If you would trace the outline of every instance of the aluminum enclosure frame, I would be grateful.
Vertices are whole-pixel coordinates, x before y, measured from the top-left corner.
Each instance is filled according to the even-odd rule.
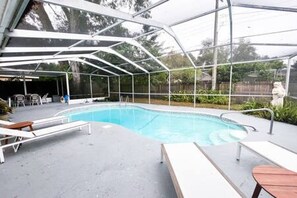
[[[297,9],[272,6],[265,6],[241,4],[232,4],[231,0],[228,0],[228,6],[217,9],[168,25],[151,20],[138,17],[131,17],[132,15],[125,14],[99,5],[96,7],[101,9],[100,14],[106,15],[121,19],[122,21],[130,21],[142,24],[144,24],[160,28],[159,30],[163,29],[174,38],[184,53],[189,59],[195,69],[195,81],[194,86],[196,91],[196,68],[200,67],[195,65],[170,27],[176,25],[225,9],[229,9],[230,31],[230,40],[233,41],[232,6],[254,8],[259,9],[292,12],[297,12]],[[7,63],[0,63],[0,67],[9,66],[32,63],[40,64],[42,62],[71,60],[70,61],[74,60],[88,64],[98,69],[104,69],[103,71],[110,73],[112,75],[119,77],[119,97],[120,95],[120,75],[78,58],[87,57],[90,55],[81,54],[73,55],[59,55],[59,52],[51,56],[35,56],[27,57],[25,61],[12,62],[12,58],[10,58],[11,62]],[[14,49],[7,47],[0,51],[2,53],[23,52],[27,50],[31,50],[31,52],[36,52],[42,50],[51,52],[56,51],[104,51],[115,55],[145,72],[149,76],[149,83],[150,82],[150,74],[155,72],[149,72],[136,63],[123,56],[111,48],[101,47],[76,47],[74,45],[69,47],[52,49],[30,48],[22,48]],[[75,3],[69,0],[39,0],[41,1],[61,5],[78,9],[81,8],[86,11],[90,11],[99,14],[99,12],[91,7],[91,3],[88,3],[82,7],[80,7],[84,1],[80,0]],[[159,60],[151,54],[137,42],[135,40],[120,37],[118,38],[114,38],[114,41],[126,42],[140,48],[167,71],[169,75],[169,90],[168,97],[170,106],[170,98],[171,94],[170,89],[170,73],[175,70],[170,69],[161,62],[156,61]],[[79,39],[84,40],[106,40],[110,41],[113,39],[108,37],[95,35],[85,35],[67,34],[63,33],[63,37],[61,33],[46,33],[48,37],[57,38],[65,38],[69,35],[76,36],[80,36]],[[228,108],[230,111],[231,98],[232,94],[231,90],[232,82],[232,69],[234,64],[232,58],[233,42],[230,43],[231,57],[230,66],[231,72],[230,71],[229,103]],[[134,101],[134,74],[123,69],[106,61],[104,63],[125,73],[132,76],[133,103]],[[12,37],[21,37],[22,30],[14,30],[13,26],[9,29],[13,32],[8,32],[5,36]],[[273,45],[280,46],[296,46],[296,44],[282,43],[283,44],[261,43],[253,43],[256,45],[264,45],[269,46]],[[286,82],[286,92],[288,92],[290,65],[290,58],[288,58],[288,66]],[[35,31],[31,36],[28,30],[27,33],[23,32],[29,38],[33,38],[34,33],[35,38],[46,38],[45,34],[43,35],[37,35]],[[5,60],[4,56],[0,60],[5,61],[9,60],[8,56]],[[98,61],[103,62],[104,60],[97,58],[92,57]],[[108,76],[108,86],[110,90],[109,78]],[[150,92],[149,90],[148,96],[150,101]],[[188,68],[180,68],[181,71]],[[15,61],[20,58],[21,57],[16,57]],[[150,83],[147,88],[150,90]],[[290,54],[291,57],[296,54]],[[197,95],[195,91],[193,95]],[[165,0],[161,3],[167,2]],[[194,106],[196,105],[194,100]]]

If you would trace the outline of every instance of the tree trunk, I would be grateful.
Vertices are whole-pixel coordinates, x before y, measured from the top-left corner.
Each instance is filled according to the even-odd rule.
[[[44,8],[43,3],[40,4],[40,5],[36,7],[35,11],[37,15],[38,15],[41,22],[42,22],[43,30],[50,31],[54,31],[54,29],[50,20],[50,19],[47,14]]]
[[[79,11],[71,9],[70,10],[66,15],[68,17],[69,27],[69,32],[74,33],[78,33],[79,28],[78,25],[79,25],[78,22],[80,20],[76,20],[78,19]],[[79,65],[80,67],[80,63],[78,62],[70,61],[69,65],[73,73],[73,80],[74,88],[76,89],[74,93],[80,90],[80,85],[81,79],[79,74],[80,70]]]

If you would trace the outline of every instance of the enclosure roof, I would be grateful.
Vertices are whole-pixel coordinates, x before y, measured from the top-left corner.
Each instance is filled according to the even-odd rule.
[[[225,58],[225,62],[218,62],[218,64],[227,64],[239,62],[284,59],[295,57],[297,53],[297,25],[295,21],[297,13],[297,2],[293,0],[276,0],[272,2],[267,0],[252,0],[248,1],[240,0],[214,0],[210,1],[196,0],[146,0],[141,3],[137,1],[78,0],[25,0],[21,1],[9,0],[1,0],[0,5],[0,74],[18,75],[28,73],[38,75],[47,73],[51,75],[60,75],[56,72],[64,73],[72,71],[73,66],[80,68],[80,72],[92,74],[98,70],[108,76],[134,75],[141,73],[146,74],[162,71],[168,72],[176,69],[189,68],[212,67],[213,63],[206,63],[200,60],[202,51],[215,49],[229,51],[229,55]],[[232,58],[234,51],[244,45],[256,50],[257,55],[250,57]],[[182,64],[173,64],[177,59],[182,60]]]

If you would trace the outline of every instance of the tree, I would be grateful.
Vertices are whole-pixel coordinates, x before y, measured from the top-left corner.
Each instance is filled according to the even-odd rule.
[[[192,67],[192,66],[189,60],[185,55],[180,54],[176,54],[173,52],[169,52],[167,56],[161,57],[161,59],[164,64],[169,66],[169,67],[174,69],[175,68],[188,67]]]
[[[73,9],[66,7],[62,7],[40,2],[30,1],[23,17],[17,28],[22,29],[26,29],[62,32],[92,34],[117,22],[117,18],[108,17]],[[122,6],[127,6],[135,10],[136,12],[148,6],[150,2],[146,0],[88,0],[94,3],[104,5],[114,9],[118,9]],[[31,44],[35,42],[39,46],[69,46],[73,44],[73,41],[50,39],[23,39],[22,41],[15,39],[8,45],[14,45],[13,41]],[[78,92],[80,89],[80,77],[79,73],[82,67],[82,63],[72,61],[70,63],[66,62],[63,64],[69,64],[74,73],[73,76],[76,86]],[[103,35],[108,35],[127,36],[131,37],[136,35],[130,35],[128,29],[121,25],[119,25],[104,32]],[[86,41],[78,45],[82,46],[94,46],[100,44],[96,41]],[[108,54],[103,56],[109,61],[118,60],[118,58],[113,55]],[[150,12],[146,12],[141,16],[146,18],[150,17]],[[143,32],[149,31],[151,27],[143,26]],[[155,39],[155,37],[151,42],[146,44],[151,46],[152,49]],[[138,53],[138,57],[141,52],[137,51],[133,53]],[[128,48],[124,45],[123,49],[125,50]],[[154,49],[156,54],[159,49]],[[30,22],[34,20],[34,24]],[[129,49],[133,48],[131,45]],[[128,51],[134,51],[132,50],[127,50]]]
[[[256,53],[256,48],[252,46],[251,46],[249,41],[245,41],[244,39],[240,39],[238,46],[235,46],[233,50],[233,62],[246,61],[255,60],[259,58],[261,57]]]
[[[214,59],[213,40],[211,39],[207,39],[202,41],[202,46],[203,46],[196,60],[196,64],[199,65],[213,65],[214,63]],[[221,63],[225,63],[228,61],[229,49],[230,48],[226,47],[222,46],[223,47],[217,47],[217,52],[216,50],[217,58],[217,64]],[[214,71],[214,69],[209,72],[211,72],[210,75],[212,75],[212,84],[217,83],[217,76],[219,74],[216,74],[218,69],[217,69]],[[217,86],[213,85],[212,87],[213,89]],[[213,76],[212,72],[214,72],[214,75],[217,75],[215,76]]]
[[[257,75],[257,80],[267,81],[271,81],[276,78],[275,73],[280,69],[284,67],[283,61],[270,61],[268,62],[247,63],[241,64],[237,64],[233,66],[233,82],[241,81],[248,76],[253,74]],[[256,48],[250,45],[250,42],[243,39],[241,39],[238,44],[234,46],[233,53],[233,62],[245,61],[256,60],[262,58],[256,52]],[[213,65],[213,51],[211,46],[213,46],[213,42],[211,39],[207,39],[202,42],[202,49],[199,54],[196,61],[196,65]],[[230,68],[231,67],[228,65],[218,67],[217,78],[217,83],[224,82],[229,82],[230,76]],[[229,56],[230,52],[228,47],[219,47],[218,52],[218,63],[227,63],[230,57]],[[264,56],[265,59],[269,58],[268,56]]]
[[[276,60],[275,61],[263,62],[250,63],[238,64],[234,65],[233,68],[232,82],[237,82],[242,81],[246,78],[253,76],[254,80],[261,81],[266,81],[281,80],[275,75],[277,71],[284,67],[284,65],[282,61]],[[226,66],[222,66],[218,67],[218,82],[229,82],[230,78],[230,69],[229,65],[224,65]]]
[[[202,48],[200,51],[195,63],[198,65],[212,65],[213,63],[213,50],[212,45],[213,47],[213,43],[212,39],[206,39],[202,41]],[[220,46],[222,47],[218,47],[218,63],[227,63],[229,55],[229,48],[225,46]]]

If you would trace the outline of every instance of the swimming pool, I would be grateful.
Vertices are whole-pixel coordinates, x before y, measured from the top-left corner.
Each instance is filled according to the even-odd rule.
[[[81,120],[88,121],[93,121],[111,123],[123,126],[133,131],[134,132],[153,139],[158,140],[164,143],[191,142],[196,142],[200,145],[216,145],[228,142],[234,142],[244,138],[247,134],[244,128],[235,124],[223,122],[222,120],[217,117],[203,114],[185,113],[150,110],[134,106],[106,106],[74,111],[64,114],[68,116],[71,121]]]

